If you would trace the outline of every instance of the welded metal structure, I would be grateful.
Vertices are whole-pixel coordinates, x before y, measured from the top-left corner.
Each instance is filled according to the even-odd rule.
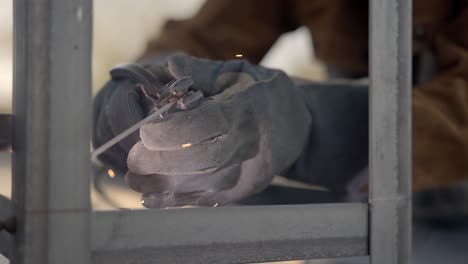
[[[13,214],[16,218],[16,234],[0,232],[0,252],[10,258],[12,263],[61,263],[235,263],[369,255],[372,263],[387,264],[408,263],[410,254],[411,127],[411,13],[411,0],[370,0],[370,71],[371,75],[370,116],[370,170],[371,174],[369,203],[270,206],[93,212],[90,207],[89,184],[90,167],[89,158],[91,83],[91,58],[92,0],[14,0],[14,119],[13,198],[11,202],[0,196],[1,218]]]

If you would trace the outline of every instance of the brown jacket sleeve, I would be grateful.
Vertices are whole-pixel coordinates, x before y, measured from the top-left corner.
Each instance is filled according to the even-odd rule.
[[[435,38],[435,50],[439,73],[434,79],[416,88],[413,94],[413,189],[418,190],[452,184],[468,178],[468,36],[467,32],[468,24],[468,4],[465,4],[463,9],[458,14]]]
[[[166,23],[160,36],[149,43],[145,52],[142,57],[146,58],[173,51],[180,51],[196,56],[219,60],[232,59],[238,54],[243,54],[243,58],[258,64],[262,58],[281,33],[292,30],[296,27],[288,20],[286,1],[254,0],[208,0],[194,17],[186,20],[178,21],[171,20]]]

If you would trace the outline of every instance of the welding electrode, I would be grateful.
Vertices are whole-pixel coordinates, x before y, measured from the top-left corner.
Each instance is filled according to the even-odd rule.
[[[94,150],[91,156],[92,162],[98,162],[98,156],[140,128],[147,123],[161,118],[170,110],[175,106],[179,106],[180,110],[186,110],[192,108],[203,99],[203,94],[199,91],[189,91],[189,88],[193,85],[193,81],[191,77],[187,76],[181,78],[173,81],[164,86],[155,75],[139,64],[123,64],[114,68],[110,71],[113,80],[125,79],[129,79],[135,82],[137,86],[141,87],[145,92],[145,96],[149,96],[154,103],[149,115],[124,131]]]

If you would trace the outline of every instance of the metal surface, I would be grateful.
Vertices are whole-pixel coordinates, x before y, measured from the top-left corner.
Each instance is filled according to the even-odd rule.
[[[269,206],[225,207],[211,208],[121,211],[99,212],[94,213],[92,219],[92,237],[93,263],[237,263],[297,259],[367,255],[368,209],[365,204],[322,204],[316,205]]]
[[[14,0],[14,117],[13,190],[12,194],[17,220],[17,232],[15,236],[15,247],[12,263],[90,263],[89,234],[89,212],[90,208],[89,181],[90,165],[89,158],[91,83],[91,0]]]
[[[411,243],[411,148],[411,56],[412,0],[370,0],[370,76],[371,84],[370,107],[370,176],[370,255],[371,263],[385,264],[396,263],[402,264],[409,263]]]

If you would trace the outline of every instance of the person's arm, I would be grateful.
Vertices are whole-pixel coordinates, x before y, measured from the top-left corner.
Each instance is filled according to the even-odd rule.
[[[413,100],[413,190],[419,190],[445,186],[456,183],[468,178],[468,35],[466,31],[468,24],[468,7],[465,5],[454,19],[435,38],[435,50],[439,74],[432,80],[414,89]]]
[[[168,52],[183,52],[195,56],[220,60],[234,59],[236,54],[242,54],[244,58],[253,63],[258,63],[278,37],[284,32],[297,28],[288,18],[286,1],[254,0],[208,0],[194,17],[180,21],[169,20],[158,37],[149,42],[145,52],[141,57],[142,59],[154,57]]]

